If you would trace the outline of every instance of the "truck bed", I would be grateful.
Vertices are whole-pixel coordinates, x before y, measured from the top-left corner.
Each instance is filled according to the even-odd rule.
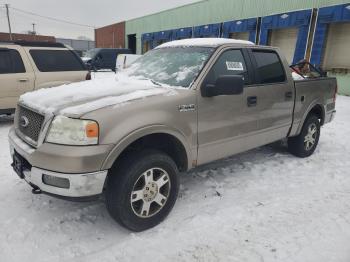
[[[322,77],[318,78],[311,78],[302,80],[298,80],[294,81],[295,91],[295,98],[294,121],[294,125],[296,125],[303,122],[306,116],[304,112],[309,112],[310,107],[311,109],[315,104],[324,105],[323,111],[325,115],[332,113],[335,109],[335,95],[337,91],[337,82],[336,78],[332,77]]]

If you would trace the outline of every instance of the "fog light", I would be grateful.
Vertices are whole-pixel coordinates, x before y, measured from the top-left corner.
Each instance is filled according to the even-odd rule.
[[[47,185],[53,186],[55,187],[68,189],[70,186],[70,184],[69,179],[65,178],[62,178],[49,175],[43,174],[42,178],[42,182]]]

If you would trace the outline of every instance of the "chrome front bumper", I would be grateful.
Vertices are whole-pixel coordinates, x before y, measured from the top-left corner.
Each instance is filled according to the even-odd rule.
[[[93,196],[98,195],[102,193],[105,180],[107,175],[107,171],[103,171],[94,173],[80,174],[65,174],[53,172],[33,167],[30,171],[24,171],[24,179],[30,184],[37,186],[41,191],[52,194],[60,196],[76,198]],[[69,188],[62,188],[46,184],[44,182],[43,176],[47,175],[53,178],[61,178],[69,180]]]
[[[23,171],[24,180],[28,182],[30,185],[38,187],[42,192],[65,197],[77,198],[94,196],[99,195],[103,192],[103,189],[108,170],[95,172],[79,173],[68,173],[51,171],[37,167],[31,166],[32,167]],[[28,145],[15,135],[13,131],[10,131],[9,140],[11,156],[14,156],[15,152],[27,161],[31,158],[29,157],[37,150]],[[54,186],[46,181],[45,182],[44,176],[54,180],[67,181],[67,187],[63,188],[59,186]]]

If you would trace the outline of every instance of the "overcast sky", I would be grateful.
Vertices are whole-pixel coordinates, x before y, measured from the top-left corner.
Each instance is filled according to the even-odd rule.
[[[130,19],[168,9],[190,3],[199,1],[197,0],[100,0],[96,1],[80,0],[61,0],[57,1],[49,0],[0,0],[0,7],[3,7],[6,2],[12,7],[44,16],[70,21],[76,23],[90,25],[99,27],[113,23]],[[78,26],[49,20],[11,9],[10,14],[12,28],[12,32],[17,33],[21,33],[32,29],[32,23],[36,23],[36,31],[41,34],[67,38],[76,38],[80,36],[86,36],[92,39],[94,38],[93,28]],[[4,8],[0,8],[0,32],[8,32],[6,13]]]

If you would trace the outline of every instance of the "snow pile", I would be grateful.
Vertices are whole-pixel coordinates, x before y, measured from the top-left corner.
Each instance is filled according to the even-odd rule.
[[[173,88],[157,86],[151,82],[152,81],[126,77],[124,75],[118,74],[117,76],[98,79],[65,85],[52,88],[41,89],[36,91],[24,94],[20,98],[20,103],[25,105],[44,114],[58,113],[63,109],[62,113],[67,114],[83,114],[100,108],[146,97],[156,95],[167,94],[175,92]]]
[[[30,187],[16,176],[10,166],[11,161],[8,150],[7,134],[12,123],[6,122],[0,123],[0,211],[0,262],[21,262],[25,261],[48,262],[83,262],[148,261],[161,262],[166,261],[265,262],[350,262],[350,244],[350,138],[350,97],[339,96],[337,100],[337,116],[334,122],[322,128],[320,143],[314,155],[306,159],[301,159],[291,156],[281,144],[270,145],[202,167],[181,176],[181,186],[177,203],[167,219],[161,225],[142,233],[131,233],[117,225],[109,216],[102,201],[90,203],[75,203],[53,198],[46,195],[32,195]]]
[[[192,39],[187,39],[179,40],[168,42],[156,47],[156,49],[161,48],[173,47],[186,46],[217,46],[225,44],[231,44],[250,45],[254,45],[254,43],[250,41],[222,38],[190,38]]]

